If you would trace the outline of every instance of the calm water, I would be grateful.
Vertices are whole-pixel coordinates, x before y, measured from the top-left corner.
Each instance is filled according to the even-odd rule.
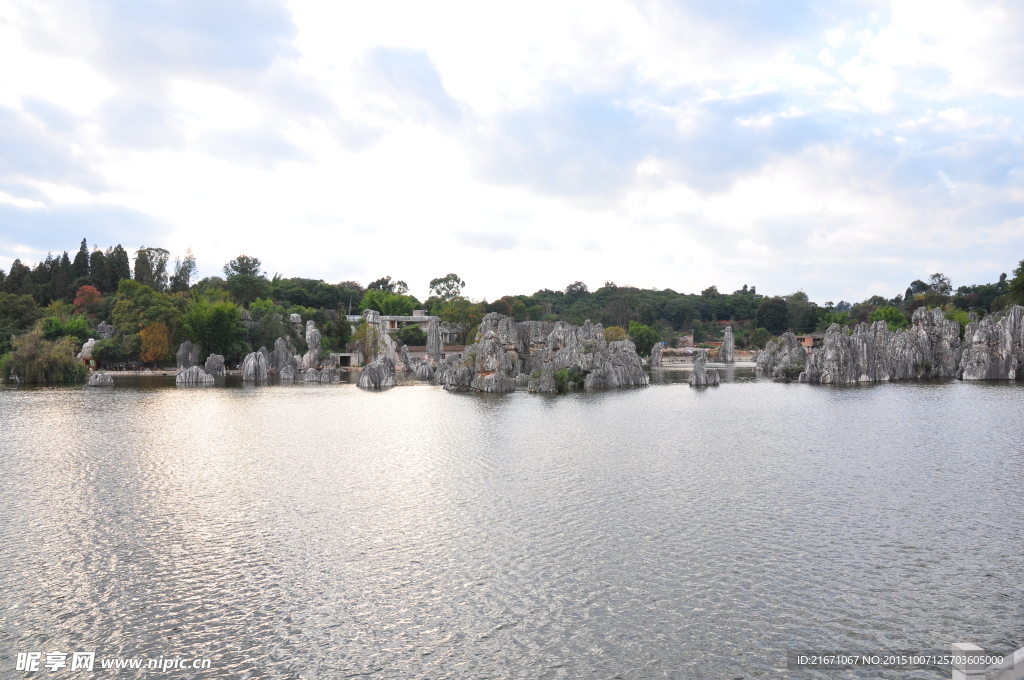
[[[1024,385],[924,383],[837,388],[756,381],[745,369],[732,369],[727,385],[702,391],[687,388],[681,371],[659,371],[651,388],[550,398],[520,393],[496,397],[449,394],[430,386],[400,387],[378,395],[347,385],[178,389],[164,380],[114,388],[0,389],[0,677],[87,677],[70,669],[26,675],[14,670],[17,652],[95,651],[98,658],[210,658],[205,672],[170,671],[175,678],[578,678],[943,677],[939,671],[795,673],[785,670],[787,649],[945,649],[958,640],[1004,650],[1024,646]],[[142,677],[146,671],[97,671],[96,677]]]

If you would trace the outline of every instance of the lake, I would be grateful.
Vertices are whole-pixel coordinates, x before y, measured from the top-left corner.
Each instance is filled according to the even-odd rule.
[[[684,371],[656,368],[651,388],[559,396],[451,394],[425,384],[369,394],[350,384],[182,389],[169,380],[120,379],[116,388],[0,388],[0,677],[37,677],[14,670],[18,653],[94,651],[99,659],[209,659],[209,670],[171,670],[181,678],[560,678],[949,677],[948,671],[787,671],[787,652],[795,650],[945,650],[960,640],[1004,651],[1024,645],[1024,384],[927,382],[838,387],[775,383],[756,379],[749,368],[730,368],[721,388],[689,389]]]

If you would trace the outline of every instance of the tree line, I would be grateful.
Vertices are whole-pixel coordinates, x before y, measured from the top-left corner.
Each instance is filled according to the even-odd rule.
[[[385,315],[408,316],[420,308],[452,325],[462,342],[471,342],[484,315],[496,311],[520,321],[532,320],[604,323],[610,337],[630,337],[644,354],[658,341],[675,346],[689,335],[696,344],[720,339],[724,326],[732,324],[738,347],[761,348],[770,337],[788,330],[799,333],[823,332],[832,322],[847,326],[861,322],[884,320],[893,328],[905,327],[918,306],[942,307],[949,317],[966,324],[970,312],[983,316],[1024,302],[1024,260],[1009,279],[1005,272],[993,283],[954,287],[942,273],[911,282],[905,292],[889,299],[877,295],[861,302],[814,303],[801,290],[788,295],[764,296],[750,285],[726,294],[713,286],[692,294],[615,285],[611,280],[592,292],[579,280],[558,291],[543,289],[528,295],[507,295],[493,301],[473,301],[462,294],[466,283],[453,272],[430,281],[430,296],[422,302],[409,293],[408,284],[385,275],[364,286],[352,279],[335,283],[300,277],[267,276],[258,257],[243,254],[223,265],[222,275],[197,279],[196,258],[190,250],[172,260],[164,248],[139,247],[132,258],[121,245],[90,250],[85,238],[73,258],[66,252],[31,265],[16,259],[8,271],[0,271],[0,368],[28,373],[25,356],[47,356],[53,365],[48,374],[74,380],[81,374],[71,363],[52,362],[90,338],[97,339],[92,356],[105,365],[159,364],[170,359],[179,343],[188,339],[234,362],[263,345],[271,349],[278,336],[288,339],[299,353],[306,350],[302,326],[290,322],[291,314],[317,324],[325,351],[345,351],[361,339],[352,337],[348,316],[371,308]],[[412,322],[396,330],[397,340],[411,346],[425,344],[423,332]],[[99,324],[112,326],[114,337],[100,340]]]

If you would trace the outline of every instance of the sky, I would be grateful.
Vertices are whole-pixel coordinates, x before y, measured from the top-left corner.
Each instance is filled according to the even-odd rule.
[[[957,285],[992,282],[1024,258],[1024,3],[1016,1],[868,0],[598,0],[506,3],[202,0],[0,0],[0,268],[76,247],[86,237],[91,246],[164,247],[177,256],[192,248],[201,276],[218,275],[224,263],[242,253],[261,258],[267,274],[368,282],[385,275],[404,280],[422,300],[430,279],[457,272],[474,300],[562,288],[579,279],[595,290],[604,282],[696,293],[714,284],[725,293],[750,284],[766,295],[804,291],[819,302],[895,296],[911,281],[941,270]]]

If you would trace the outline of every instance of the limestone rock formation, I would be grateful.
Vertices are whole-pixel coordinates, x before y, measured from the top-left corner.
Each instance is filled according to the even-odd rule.
[[[214,377],[210,375],[199,366],[193,366],[178,373],[175,379],[176,385],[210,385],[215,382]]]
[[[717,357],[717,361],[723,363],[735,363],[735,358],[734,335],[731,325],[725,328],[723,342]]]
[[[319,361],[321,350],[321,333],[316,329],[314,320],[309,320],[306,324],[305,340],[307,344],[308,350],[303,359],[303,366],[306,368],[312,368],[320,365]]]
[[[280,374],[286,367],[290,366],[294,375],[295,370],[299,367],[295,359],[295,348],[288,340],[279,337],[275,342],[274,349],[270,354],[270,368]]]
[[[87,386],[114,386],[114,381],[111,375],[107,373],[94,373],[89,378],[87,382]]]
[[[647,385],[649,381],[633,343],[627,340],[609,343],[604,338],[602,325],[588,322],[579,327],[560,321],[555,323],[532,321],[518,323],[504,315],[490,313],[482,320],[474,343],[466,347],[463,360],[457,365],[449,363],[439,371],[438,380],[447,389],[469,389],[482,392],[508,392],[514,390],[520,376],[535,376],[528,384],[528,389],[535,391],[549,391],[554,385],[554,372],[576,368],[585,375],[584,388],[639,386]]]
[[[965,346],[963,350],[958,372],[964,380],[1024,379],[1024,307],[1018,305],[1009,309],[1001,317],[994,315],[968,324],[965,330],[964,339]]]
[[[663,346],[661,342],[657,342],[652,347],[650,355],[649,362],[652,367],[662,365],[662,358]]]
[[[770,341],[758,355],[756,362],[756,372],[761,375],[781,380],[797,380],[806,366],[807,356],[806,350],[800,344],[792,333],[787,332],[776,341]]]
[[[83,345],[82,350],[78,353],[77,358],[80,360],[87,360],[92,359],[92,351],[95,344],[96,340],[89,338]]]
[[[288,364],[278,371],[278,376],[282,382],[289,382],[294,380],[296,376],[296,369],[294,364]]]
[[[706,350],[698,349],[693,364],[693,369],[689,379],[689,386],[694,387],[717,386],[720,384],[720,378],[717,370],[706,368],[707,353]]]
[[[216,354],[210,354],[205,363],[205,372],[212,377],[223,377],[225,374],[225,361],[224,356]]]
[[[101,339],[106,340],[112,339],[114,336],[114,329],[112,325],[104,321],[103,321],[98,325],[97,329],[101,337]]]
[[[415,378],[419,380],[429,381],[433,379],[434,375],[434,371],[430,364],[423,362],[416,367],[414,374]]]
[[[557,393],[557,386],[554,377],[554,361],[545,361],[540,368],[535,370],[528,379],[528,391],[536,393]]]
[[[253,328],[257,323],[253,320],[249,311],[243,308],[241,311],[241,321],[244,326],[249,329]]]
[[[242,365],[241,374],[242,380],[248,382],[254,382],[267,381],[269,374],[269,368],[265,353],[258,352],[254,352],[247,355],[243,361]]]
[[[393,366],[384,360],[380,360],[367,365],[361,370],[357,384],[360,387],[366,389],[385,389],[395,386],[395,382]]]
[[[198,357],[199,353],[199,347],[190,341],[185,340],[179,347],[176,353],[176,360],[178,372],[198,365],[199,361]]]
[[[436,363],[440,361],[444,350],[440,332],[440,328],[436,319],[429,321],[427,332],[426,349],[428,361]]]
[[[407,345],[403,344],[400,351],[400,359],[403,364],[409,369],[411,366],[411,359]]]
[[[304,382],[320,382],[320,371],[314,368],[307,368],[304,372]]]
[[[808,356],[805,369],[800,376],[800,382],[834,384],[927,378],[951,378],[957,376],[961,363],[962,348],[959,323],[946,319],[941,309],[929,310],[920,308],[914,312],[911,328],[891,331],[884,321],[857,324],[851,335],[834,323],[827,331],[821,349]]]

